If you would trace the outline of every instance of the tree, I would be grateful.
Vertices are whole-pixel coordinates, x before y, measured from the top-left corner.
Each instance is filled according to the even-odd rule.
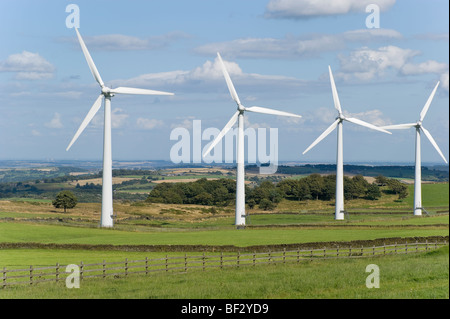
[[[370,184],[367,191],[366,196],[369,200],[375,200],[381,197],[381,192],[379,186],[375,183],[371,183],[373,184]]]
[[[55,208],[64,208],[64,213],[66,213],[66,209],[69,209],[74,208],[77,204],[78,200],[76,196],[70,191],[65,190],[67,191],[62,191],[58,193],[55,199],[52,203]]]
[[[260,201],[259,206],[259,208],[265,210],[271,210],[275,208],[275,204],[273,202],[266,198],[264,198]]]

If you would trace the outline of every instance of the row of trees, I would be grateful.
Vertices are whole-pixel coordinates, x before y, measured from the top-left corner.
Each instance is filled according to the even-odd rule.
[[[335,175],[322,176],[318,174],[312,174],[304,178],[298,179],[285,179],[277,183],[267,180],[252,188],[246,186],[246,202],[250,209],[258,205],[261,209],[272,210],[283,199],[303,201],[308,200],[331,200],[335,198]],[[236,187],[234,180],[230,179],[207,180],[203,178],[191,183],[161,183],[154,187],[147,198],[147,202],[181,204],[191,204],[225,206],[234,203]],[[361,198],[369,200],[376,200],[382,196],[381,186],[386,186],[384,192],[398,194],[400,199],[405,198],[408,194],[406,185],[394,179],[389,179],[382,176],[377,177],[375,183],[370,183],[361,175],[351,177],[344,177],[344,196],[346,200]]]

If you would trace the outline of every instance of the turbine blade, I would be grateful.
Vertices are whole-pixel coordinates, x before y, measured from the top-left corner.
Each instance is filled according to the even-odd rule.
[[[379,128],[387,130],[391,129],[395,130],[408,129],[416,126],[418,124],[416,123],[409,123],[407,124],[401,124],[391,125],[383,126],[379,127]]]
[[[342,110],[339,99],[335,83],[333,75],[331,69],[330,65],[329,67],[329,71],[330,79],[332,90],[333,97],[335,108],[338,110],[339,114],[342,114]]]
[[[280,111],[266,108],[255,106],[251,106],[253,107],[246,108],[243,110],[258,113],[268,114],[272,115],[285,116],[301,118],[301,117],[302,116],[291,113],[282,111]]]
[[[236,122],[238,118],[240,112],[238,110],[232,117],[222,130],[215,139],[209,146],[207,150],[204,152],[203,157],[204,157],[210,153],[211,151],[217,144],[226,134],[233,126]]]
[[[333,124],[328,127],[307,149],[302,153],[304,154],[306,153],[316,145],[328,135],[335,129],[340,121],[340,119],[337,119]]]
[[[385,133],[389,134],[393,134],[392,133],[376,126],[358,119],[354,118],[344,118],[344,120],[346,120],[355,124],[369,128],[375,130]]]
[[[95,79],[100,85],[102,87],[104,87],[104,84],[98,71],[90,54],[79,32],[77,28],[75,28],[76,33],[83,52],[87,61],[89,67]]]
[[[241,104],[241,103],[238,96],[230,77],[228,72],[222,59],[219,52],[217,55],[221,65],[223,74],[225,78],[230,94],[233,100],[239,105]]]
[[[438,81],[434,89],[430,95],[425,105],[420,114],[420,118],[419,121],[423,121],[424,118],[428,110],[433,99],[437,89],[440,83],[440,81]]]
[[[431,143],[442,158],[445,162],[446,163],[448,163],[442,152],[438,146],[436,142],[432,136],[431,135],[429,131],[427,130],[422,126],[421,127],[422,131],[423,131]]]
[[[67,151],[68,151],[78,138],[86,127],[87,126],[98,111],[100,109],[103,96],[102,94],[101,94],[94,103],[87,115],[80,126],[66,150]]]
[[[123,87],[119,87],[110,90],[111,93],[124,94],[128,94],[147,95],[175,95],[172,93],[152,90],[142,89]]]

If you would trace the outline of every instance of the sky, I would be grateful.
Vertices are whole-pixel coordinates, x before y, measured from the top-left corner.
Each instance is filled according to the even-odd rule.
[[[79,7],[79,30],[107,87],[124,86],[172,92],[175,96],[145,96],[117,95],[112,98],[112,160],[171,160],[171,151],[182,138],[170,140],[171,133],[180,128],[190,133],[190,145],[192,162],[195,142],[205,147],[211,139],[195,141],[194,121],[200,121],[202,133],[208,128],[222,129],[236,111],[217,59],[217,51],[221,54],[243,105],[266,107],[302,115],[299,119],[246,112],[245,126],[269,137],[269,128],[277,130],[278,161],[334,163],[336,158],[336,131],[305,154],[301,154],[336,118],[327,66],[332,69],[344,114],[355,117],[378,126],[415,122],[435,85],[441,82],[423,124],[431,133],[447,159],[449,155],[449,4],[447,0],[227,0],[180,0],[122,1],[0,0],[0,160],[101,160],[103,151],[103,107],[68,152],[66,148],[101,90],[92,76],[68,17],[75,12],[66,9],[71,3]],[[387,162],[414,163],[415,129],[385,134],[345,122],[344,127],[344,162]],[[424,135],[422,141],[422,162],[441,164],[445,163]],[[377,21],[376,12],[365,9],[373,3],[380,9]]]

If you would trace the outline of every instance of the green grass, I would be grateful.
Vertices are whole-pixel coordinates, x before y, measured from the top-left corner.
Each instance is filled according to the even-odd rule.
[[[0,222],[0,242],[32,242],[68,244],[72,243],[91,244],[137,245],[141,244],[154,245],[233,245],[242,247],[254,245],[284,244],[322,241],[342,241],[396,237],[429,236],[448,236],[448,228],[441,229],[403,228],[394,228],[390,227],[382,228],[316,228],[295,229],[291,228],[275,229],[253,229],[237,230],[232,227],[228,229],[217,229],[197,231],[193,230],[173,231],[158,230],[143,232],[112,230],[108,229],[88,228],[25,223],[10,223]]]
[[[416,298],[427,299],[434,298],[449,299],[449,251],[447,246],[436,251],[407,255],[357,259],[319,260],[283,264],[250,266],[238,268],[233,267],[222,269],[194,270],[178,274],[154,273],[149,276],[141,275],[131,275],[126,278],[88,279],[82,281],[79,289],[67,289],[64,282],[58,283],[43,283],[33,286],[13,286],[0,290],[0,298],[35,298],[44,299],[48,298],[95,299],[121,298],[148,299],[308,299],[412,299]],[[380,288],[367,288],[365,284],[368,275],[365,271],[367,264],[377,264],[380,270]]]

